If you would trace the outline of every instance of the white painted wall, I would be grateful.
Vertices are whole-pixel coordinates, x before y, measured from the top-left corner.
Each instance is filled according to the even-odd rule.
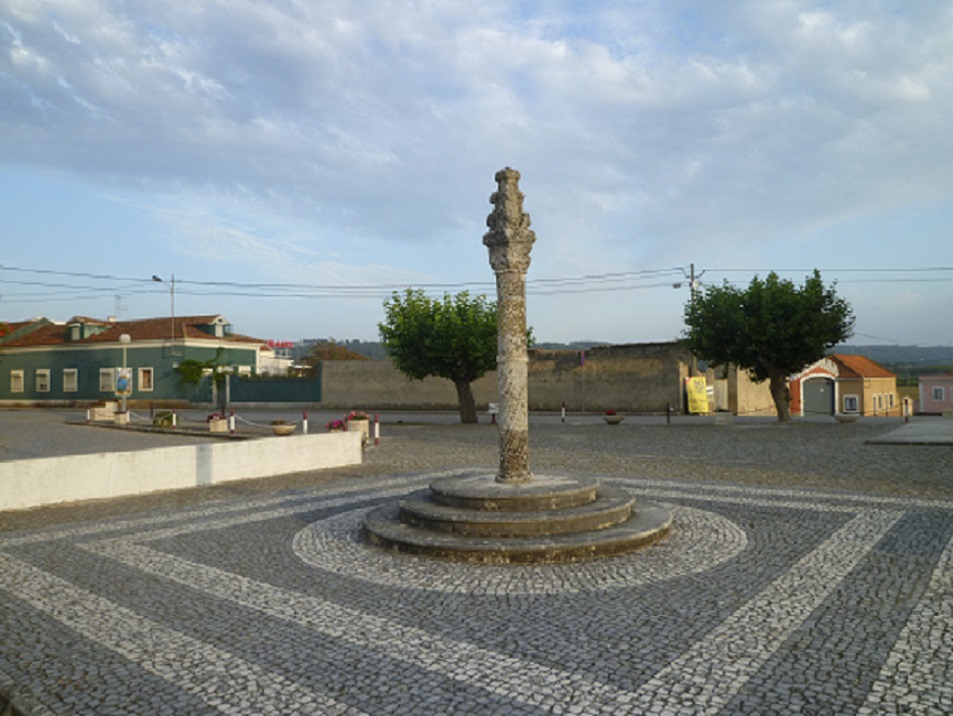
[[[233,481],[357,464],[362,462],[361,432],[343,432],[267,438],[253,440],[170,447],[128,452],[114,452],[0,462],[0,511],[82,500],[133,495],[165,490],[206,486]]]

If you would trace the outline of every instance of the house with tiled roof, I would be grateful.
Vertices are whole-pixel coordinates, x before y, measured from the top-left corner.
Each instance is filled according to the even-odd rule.
[[[896,385],[896,375],[864,356],[840,354],[832,354],[810,365],[789,380],[791,415],[828,415],[841,414],[863,416],[898,416],[903,413]]]
[[[259,376],[263,363],[274,355],[267,341],[237,334],[223,315],[165,317],[123,321],[76,316],[62,323],[45,319],[3,324],[8,328],[0,338],[0,404],[65,405],[115,399],[122,392],[129,401],[153,403],[219,403],[216,393],[223,381],[215,379],[215,373],[242,376]],[[208,365],[198,383],[183,380],[182,364],[187,363]]]

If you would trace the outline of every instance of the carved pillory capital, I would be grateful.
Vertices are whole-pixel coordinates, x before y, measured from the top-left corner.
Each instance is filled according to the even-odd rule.
[[[516,170],[508,167],[496,173],[495,178],[499,189],[491,195],[490,201],[495,207],[486,220],[489,231],[483,236],[483,243],[488,247],[491,266],[495,272],[514,270],[523,273],[527,272],[530,262],[529,255],[536,236],[529,228],[531,222],[529,215],[522,210],[523,194],[517,185],[521,174]]]

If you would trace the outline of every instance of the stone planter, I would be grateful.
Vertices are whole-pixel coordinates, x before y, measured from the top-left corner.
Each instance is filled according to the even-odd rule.
[[[620,415],[604,415],[603,418],[605,422],[609,425],[618,425],[624,420],[624,416]]]
[[[208,423],[210,432],[217,433],[227,433],[229,430],[227,417],[218,419],[209,420]]]
[[[128,425],[130,422],[130,414],[127,412],[117,412],[114,416],[114,422],[118,425]]]
[[[348,422],[348,431],[360,432],[362,437],[362,444],[366,444],[369,439],[369,420],[363,419],[350,419]]]
[[[94,406],[90,408],[90,419],[93,421],[98,421],[111,422],[115,420],[118,404],[114,401],[107,401],[104,405],[98,406]]]
[[[854,414],[850,414],[838,413],[834,416],[837,422],[845,424],[856,422],[859,416],[860,415]]]
[[[272,432],[276,435],[281,436],[285,436],[293,434],[295,432],[296,426],[295,424],[278,424],[274,425],[271,425]]]

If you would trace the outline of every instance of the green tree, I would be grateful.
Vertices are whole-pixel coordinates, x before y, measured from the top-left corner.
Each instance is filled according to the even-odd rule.
[[[396,367],[408,377],[418,380],[431,376],[449,379],[454,383],[457,392],[460,415],[462,423],[477,423],[477,418],[471,383],[496,367],[497,341],[497,307],[484,296],[472,297],[465,291],[452,296],[445,294],[442,300],[430,299],[419,289],[406,289],[403,294],[395,293],[384,303],[385,319],[378,327],[384,348]]]
[[[837,296],[834,286],[825,287],[817,270],[800,287],[772,272],[763,280],[755,276],[745,290],[725,282],[721,287],[711,287],[689,301],[684,310],[687,341],[694,354],[716,366],[732,364],[747,371],[757,383],[768,379],[779,422],[790,421],[790,397],[787,385],[788,377],[823,357],[829,349],[852,336],[854,320],[849,303]]]

